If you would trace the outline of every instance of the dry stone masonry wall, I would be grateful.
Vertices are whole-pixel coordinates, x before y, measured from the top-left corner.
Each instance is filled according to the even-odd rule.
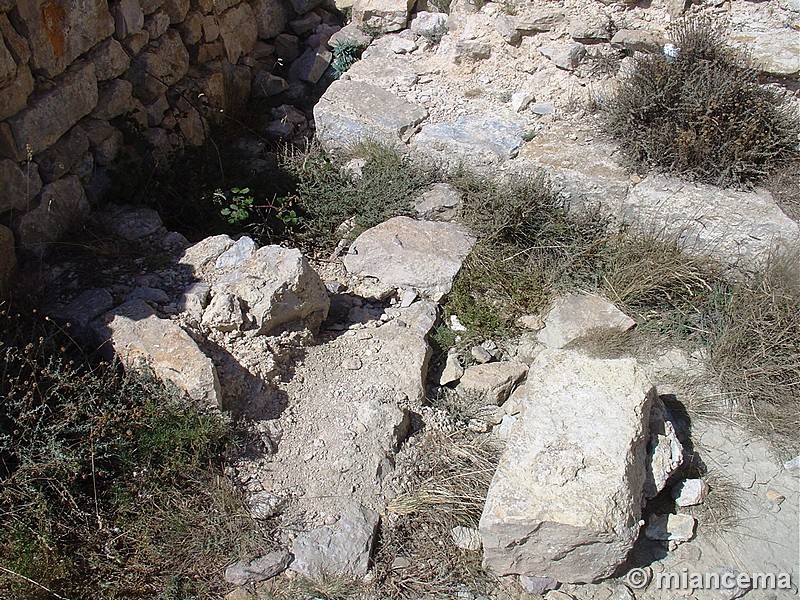
[[[121,152],[125,119],[135,120],[154,149],[154,160],[162,160],[167,152],[203,143],[210,123],[241,107],[254,89],[263,97],[293,89],[300,97],[315,80],[301,62],[308,52],[314,57],[338,28],[331,12],[318,7],[320,0],[9,0],[0,2],[0,282],[6,281],[16,262],[15,251],[41,254],[76,219],[81,219],[100,198],[109,179],[106,170]]]

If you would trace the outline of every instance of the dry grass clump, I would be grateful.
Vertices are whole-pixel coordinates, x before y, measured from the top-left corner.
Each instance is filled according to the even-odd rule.
[[[750,66],[748,57],[727,44],[724,29],[708,18],[688,18],[676,23],[671,32],[672,41],[681,51],[674,60],[661,54],[636,56],[631,70],[621,80],[615,93],[605,101],[605,128],[618,142],[629,165],[640,172],[656,169],[681,175],[690,179],[720,185],[748,185],[762,180],[771,172],[799,158],[800,116],[790,106],[785,95],[774,88],[760,85],[758,71]]]
[[[258,534],[237,493],[221,474],[219,458],[232,438],[229,423],[219,415],[203,412],[146,374],[122,373],[115,366],[94,362],[51,322],[5,311],[0,316],[0,511],[4,515],[0,525],[0,596],[11,599],[63,597],[99,599],[129,597],[220,598],[226,587],[221,575],[226,565],[251,549]]]
[[[719,328],[710,352],[710,362],[729,403],[736,407],[737,416],[755,430],[771,440],[784,456],[795,455],[800,448],[796,433],[800,427],[800,288],[797,256],[776,259],[764,272],[734,285],[723,308],[725,317]]]
[[[458,592],[467,591],[478,594],[496,590],[498,583],[495,577],[481,567],[482,552],[458,549],[453,542],[451,531],[454,526],[477,527],[487,491],[499,459],[499,449],[486,439],[465,433],[445,434],[433,431],[423,434],[418,453],[426,459],[421,461],[412,490],[395,498],[387,507],[391,514],[384,522],[381,532],[381,544],[376,556],[376,584],[380,587],[382,599],[454,598]]]

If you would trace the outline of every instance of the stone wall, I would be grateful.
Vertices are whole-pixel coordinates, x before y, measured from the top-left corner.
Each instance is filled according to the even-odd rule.
[[[123,120],[134,119],[144,130],[144,137],[161,152],[203,143],[209,123],[244,105],[256,81],[259,94],[304,93],[303,87],[315,83],[298,63],[310,50],[314,57],[336,30],[333,16],[319,6],[320,0],[0,0],[0,277],[15,263],[13,239],[17,254],[41,255],[74,221],[86,215],[92,204],[101,200],[108,169],[123,146]]]

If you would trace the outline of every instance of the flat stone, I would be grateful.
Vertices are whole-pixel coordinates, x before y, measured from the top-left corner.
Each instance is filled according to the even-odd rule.
[[[633,359],[598,360],[570,351],[544,349],[534,361],[522,393],[523,409],[509,439],[489,489],[479,528],[484,542],[484,565],[499,575],[534,573],[563,582],[586,583],[608,577],[624,562],[638,536],[642,490],[645,478],[646,426],[655,392]]]
[[[439,381],[439,385],[444,386],[458,381],[464,373],[464,369],[456,353],[449,352],[447,356],[445,366],[441,374]]]
[[[460,380],[457,391],[464,396],[479,396],[483,398],[486,404],[500,406],[507,400],[514,387],[523,379],[529,367],[523,363],[501,361],[491,363],[472,365],[465,370]]]
[[[271,579],[284,571],[292,560],[291,554],[283,549],[279,551],[273,552],[249,561],[240,561],[227,567],[225,571],[225,580],[230,584],[239,586]]]
[[[650,175],[630,191],[624,202],[619,216],[621,221],[632,225],[635,229],[675,239],[688,254],[701,257],[710,256],[731,267],[743,270],[759,270],[766,266],[775,253],[800,247],[800,226],[780,210],[770,193],[763,189],[744,191],[718,188],[710,185],[689,183],[673,177]]]
[[[291,80],[300,80],[308,83],[315,84],[320,80],[332,61],[333,56],[331,52],[323,48],[315,49],[310,47],[292,63],[289,74]]]
[[[579,294],[568,294],[557,299],[544,319],[545,327],[539,333],[537,337],[538,341],[548,347],[556,349],[565,347],[570,343],[598,330],[612,330],[625,331],[634,326],[635,322],[612,304],[599,296]]]
[[[456,166],[462,164],[478,168],[503,162],[515,157],[522,144],[525,131],[523,124],[517,117],[504,118],[498,114],[493,115],[465,115],[448,122],[430,123],[423,125],[419,133],[413,137],[411,144],[413,150],[423,156],[431,157],[446,165]]]
[[[125,78],[132,82],[134,86],[134,95],[147,105],[157,101],[166,91],[168,87],[175,84],[187,74],[189,66],[189,55],[178,31],[170,28],[152,47],[138,56],[126,73]]]
[[[551,31],[555,26],[563,21],[565,17],[565,13],[561,10],[557,9],[546,9],[537,7],[533,10],[527,11],[517,16],[515,20],[516,28],[524,34],[539,33]]]
[[[379,518],[377,513],[356,503],[350,503],[337,522],[332,526],[326,526],[302,533],[296,537],[292,545],[294,560],[289,568],[311,579],[319,579],[329,576],[344,576],[359,578],[366,575],[373,544],[376,535]]]
[[[0,89],[0,120],[6,119],[15,115],[25,108],[35,86],[32,74],[28,65],[23,64],[16,67],[12,81]]]
[[[90,60],[95,66],[96,76],[98,81],[103,81],[115,78],[125,72],[128,68],[130,64],[130,59],[121,44],[116,39],[109,39],[101,43],[93,49],[90,55]]]
[[[519,575],[519,581],[520,585],[527,593],[535,595],[541,595],[548,591],[556,588],[559,584],[559,582],[551,578],[533,576],[523,575]]]
[[[465,227],[459,224],[428,221],[419,221],[406,217],[395,217],[362,233],[353,243],[343,261],[348,273],[362,277],[375,278],[384,284],[397,288],[414,288],[423,296],[438,300],[450,291],[455,277],[476,240]]]
[[[314,116],[317,128],[317,137],[324,148],[329,149],[346,147],[363,140],[372,139],[384,141],[390,144],[405,140],[412,134],[415,127],[427,117],[427,111],[421,107],[403,100],[394,94],[371,84],[346,80],[339,80],[332,83],[314,108]]]
[[[104,355],[111,360],[115,354],[126,368],[138,368],[149,366],[157,377],[176,386],[194,400],[210,406],[221,406],[221,391],[216,369],[211,360],[205,356],[191,337],[175,322],[158,317],[150,306],[142,300],[136,300],[121,305],[89,325]]]
[[[660,53],[666,40],[664,39],[663,35],[657,32],[648,30],[640,30],[620,29],[614,35],[611,40],[612,45],[630,52]]]
[[[98,217],[102,219],[105,227],[115,235],[129,241],[137,241],[160,232],[166,232],[160,217],[154,209],[142,206],[118,205],[106,205],[98,213]]]
[[[50,315],[61,325],[69,324],[75,331],[82,335],[86,333],[90,322],[110,310],[113,306],[113,299],[108,290],[104,289],[85,290],[66,305],[52,311]]]

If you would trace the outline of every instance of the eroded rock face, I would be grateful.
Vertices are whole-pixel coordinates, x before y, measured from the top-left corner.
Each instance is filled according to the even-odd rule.
[[[523,407],[491,484],[479,527],[484,543],[484,564],[498,574],[524,574],[551,578],[563,582],[592,582],[608,576],[623,562],[639,534],[648,418],[655,393],[633,359],[599,360],[568,351],[545,349],[531,366],[524,389]]]
[[[621,207],[620,220],[629,223],[638,229],[676,239],[687,253],[698,256],[711,256],[722,263],[741,270],[757,270],[765,266],[773,253],[800,248],[800,226],[780,210],[769,192],[765,190],[743,191],[723,189],[709,185],[688,183],[673,177],[650,175],[631,190]]]
[[[416,220],[406,217],[395,217],[362,233],[353,243],[344,260],[345,268],[352,274],[379,280],[383,284],[397,288],[411,288],[428,297],[437,300],[450,291],[455,277],[476,240],[464,226],[458,224]]]
[[[90,325],[92,331],[104,353],[111,359],[115,354],[125,366],[132,368],[149,366],[156,376],[175,385],[192,399],[213,406],[219,406],[221,402],[221,391],[216,369],[211,360],[198,347],[192,338],[175,322],[158,317],[150,306],[142,300],[133,300],[114,309]]]

